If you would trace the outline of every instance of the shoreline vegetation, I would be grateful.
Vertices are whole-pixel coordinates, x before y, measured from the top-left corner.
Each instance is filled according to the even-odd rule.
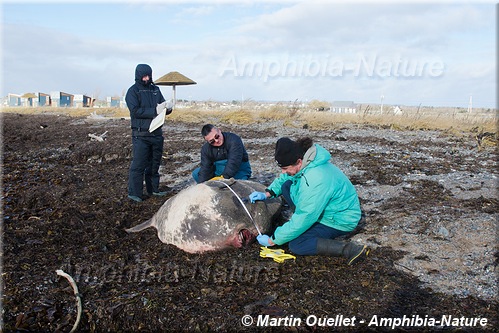
[[[497,134],[497,109],[475,109],[471,112],[464,108],[436,107],[404,107],[395,114],[394,108],[386,105],[384,111],[378,106],[360,105],[356,113],[335,113],[328,111],[317,111],[325,108],[321,104],[310,102],[306,107],[281,104],[276,104],[265,106],[258,104],[239,105],[227,107],[214,103],[202,104],[178,102],[173,113],[168,116],[168,121],[194,123],[206,122],[207,117],[213,123],[245,124],[256,123],[280,122],[284,126],[317,130],[334,129],[349,124],[369,126],[403,131],[418,130],[441,130],[454,134],[473,133],[478,135],[487,132]],[[102,107],[96,108],[86,107],[2,107],[1,113],[38,114],[65,115],[75,117],[120,118],[129,118],[129,112],[127,108],[113,107]]]

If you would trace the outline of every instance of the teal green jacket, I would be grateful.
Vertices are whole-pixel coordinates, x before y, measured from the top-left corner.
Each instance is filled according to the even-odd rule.
[[[317,222],[339,230],[348,232],[353,230],[357,225],[361,217],[360,203],[354,186],[342,171],[330,162],[331,156],[327,150],[318,144],[314,144],[304,155],[302,168],[294,177],[283,173],[271,183],[267,190],[277,196],[281,195],[281,185],[288,180],[292,180],[290,192],[291,198],[296,206],[295,211],[290,220],[275,230],[272,240],[275,244],[280,245],[295,239]]]

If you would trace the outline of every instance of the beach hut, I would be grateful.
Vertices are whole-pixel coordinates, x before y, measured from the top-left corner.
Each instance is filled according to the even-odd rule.
[[[8,106],[21,106],[21,95],[10,93],[8,95]]]
[[[53,107],[71,107],[73,106],[74,96],[75,95],[59,91],[52,91],[50,94],[50,98],[52,102],[51,105]]]
[[[37,95],[33,93],[26,93],[21,96],[22,100],[22,104],[25,106],[31,107],[35,107],[39,105],[38,104]]]
[[[42,107],[43,106],[50,106],[51,104],[51,99],[50,94],[44,93],[39,92],[38,95],[38,106]]]

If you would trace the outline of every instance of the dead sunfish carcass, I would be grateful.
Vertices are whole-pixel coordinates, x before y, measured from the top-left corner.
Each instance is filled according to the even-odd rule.
[[[259,183],[251,181],[230,179],[221,181],[209,181],[188,187],[166,201],[152,218],[139,225],[125,230],[130,233],[141,231],[149,227],[153,227],[157,229],[159,239],[164,243],[174,245],[187,252],[194,253],[219,250],[230,247],[240,248],[253,242],[258,234],[258,229],[262,234],[270,231],[273,220],[278,216],[282,201],[278,198],[269,199],[251,204],[247,199],[250,193],[254,191],[265,191],[265,186]],[[238,200],[242,198],[243,204]],[[246,206],[246,211],[242,205]]]

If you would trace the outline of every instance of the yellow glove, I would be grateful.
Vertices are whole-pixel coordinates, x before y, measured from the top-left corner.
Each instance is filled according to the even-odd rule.
[[[225,178],[222,176],[216,176],[210,179],[211,180],[222,180]]]

